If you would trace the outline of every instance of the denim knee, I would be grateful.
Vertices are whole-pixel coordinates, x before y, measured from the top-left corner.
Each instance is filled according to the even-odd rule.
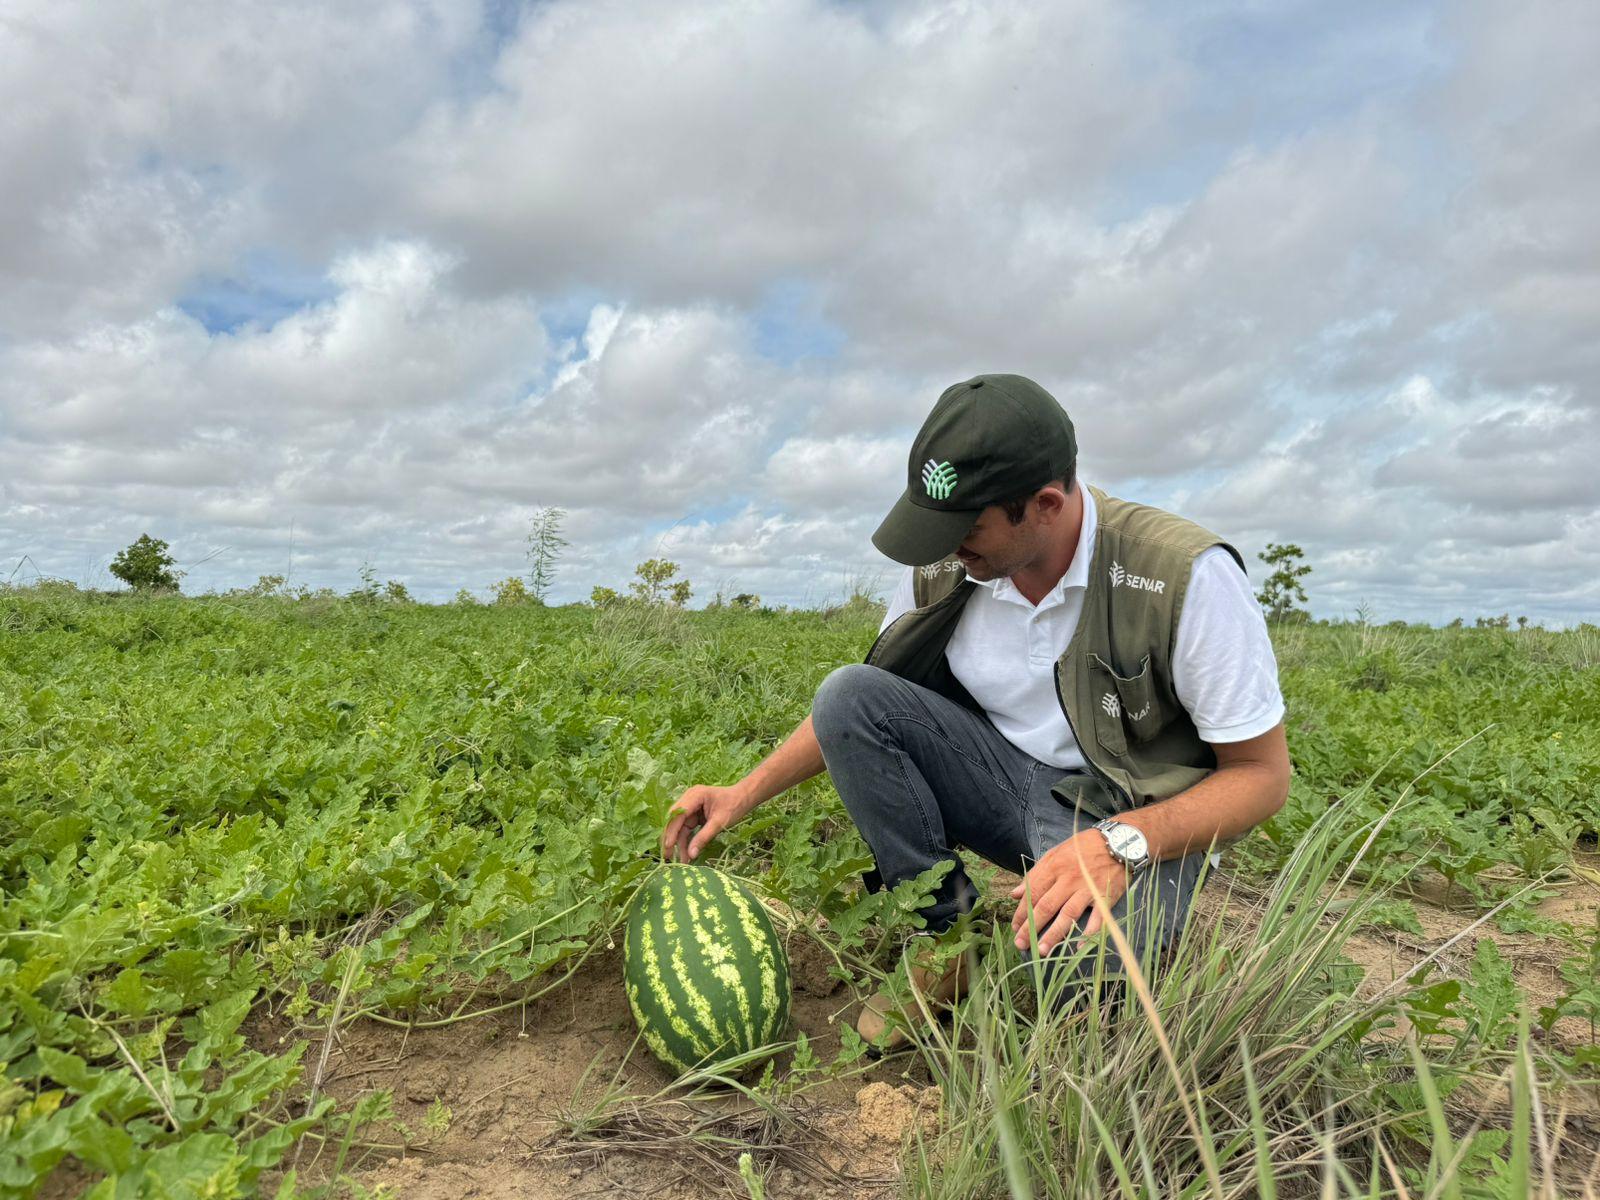
[[[883,680],[892,677],[880,668],[862,663],[853,663],[836,668],[823,681],[815,694],[812,707],[813,729],[820,743],[825,745],[864,711],[864,700],[870,692],[880,686]]]

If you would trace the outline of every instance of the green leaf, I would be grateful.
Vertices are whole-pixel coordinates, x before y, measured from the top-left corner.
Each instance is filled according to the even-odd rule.
[[[152,1009],[153,995],[144,982],[143,972],[135,967],[122,970],[113,982],[102,994],[102,1002],[112,1011],[135,1017],[143,1017]]]
[[[1477,945],[1471,970],[1471,981],[1464,989],[1464,1014],[1470,1017],[1478,1042],[1486,1048],[1500,1049],[1512,1032],[1515,1011],[1521,996],[1512,975],[1512,964],[1502,957],[1495,942],[1489,938],[1480,938]]]
[[[40,1046],[37,1052],[45,1074],[55,1081],[81,1094],[87,1094],[95,1088],[96,1076],[89,1068],[85,1060],[73,1054],[48,1046]]]

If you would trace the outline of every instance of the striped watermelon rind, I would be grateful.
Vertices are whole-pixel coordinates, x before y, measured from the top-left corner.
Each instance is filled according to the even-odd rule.
[[[629,907],[624,938],[624,976],[629,1004],[646,1045],[662,1063],[680,1074],[775,1042],[788,1029],[791,997],[789,969],[783,947],[764,907],[742,884],[711,867],[667,862],[645,877]]]

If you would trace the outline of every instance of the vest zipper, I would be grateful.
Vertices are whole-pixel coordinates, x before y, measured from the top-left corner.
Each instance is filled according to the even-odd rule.
[[[1131,810],[1134,806],[1131,795],[1122,788],[1100,769],[1096,766],[1088,750],[1078,734],[1071,717],[1061,690],[1059,669],[1052,672],[1054,686],[1062,712],[1090,774],[1100,780],[1114,796],[1122,798],[1125,802],[1126,810]]]

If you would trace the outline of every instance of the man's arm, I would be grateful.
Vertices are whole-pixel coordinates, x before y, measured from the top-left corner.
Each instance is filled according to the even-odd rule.
[[[826,766],[813,726],[812,718],[809,713],[792,734],[744,778],[738,786],[745,790],[750,800],[747,812],[786,790],[824,771]]]
[[[1280,810],[1287,798],[1291,769],[1283,722],[1267,732],[1238,742],[1212,744],[1218,760],[1217,769],[1198,783],[1175,796],[1117,815],[1115,819],[1138,828],[1146,836],[1152,862],[1180,857],[1245,832]],[[1127,890],[1126,869],[1111,854],[1105,836],[1092,828],[1080,832],[1045,853],[1011,894],[1015,900],[1032,899],[1032,926],[1039,932],[1038,953],[1047,954],[1070,934],[1081,916],[1093,906],[1095,889],[1104,897],[1106,908],[1094,911],[1084,929],[1086,936],[1099,930],[1106,914]],[[1012,922],[1019,950],[1026,947],[1029,936],[1029,905],[1020,904]]]
[[[1146,836],[1152,860],[1159,861],[1181,856],[1243,834],[1281,809],[1287,797],[1291,768],[1283,722],[1267,732],[1239,742],[1211,744],[1219,763],[1216,770],[1191,788],[1165,800],[1137,808],[1114,819],[1138,828]]]
[[[737,784],[725,787],[697,785],[686,790],[672,806],[671,818],[662,836],[663,854],[681,861],[694,860],[711,839],[767,800],[826,769],[809,713],[795,731]]]

